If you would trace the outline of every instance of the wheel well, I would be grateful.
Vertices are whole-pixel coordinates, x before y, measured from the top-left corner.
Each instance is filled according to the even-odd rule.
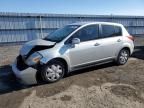
[[[66,61],[67,60],[65,60],[62,58],[55,58],[50,61],[55,60],[62,62],[64,65],[66,69],[65,73],[66,72],[65,74],[69,73],[68,72],[68,65]]]
[[[66,71],[65,75],[69,74],[68,73],[68,65],[66,61],[62,58],[55,58],[51,60],[48,62],[55,60],[62,62],[64,65],[66,70],[65,73]],[[36,79],[38,83],[42,83],[43,81],[41,74],[41,71],[38,70],[36,73]]]
[[[121,49],[125,49],[129,51],[129,54],[131,54],[130,49],[131,48],[125,47]]]

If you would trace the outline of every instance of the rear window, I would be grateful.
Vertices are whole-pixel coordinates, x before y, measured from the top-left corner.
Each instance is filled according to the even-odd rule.
[[[106,38],[109,37],[122,36],[122,32],[121,27],[117,26],[109,25],[102,25],[102,37]]]

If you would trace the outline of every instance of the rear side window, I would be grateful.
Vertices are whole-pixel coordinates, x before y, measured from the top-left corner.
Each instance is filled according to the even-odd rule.
[[[122,32],[121,27],[117,26],[109,25],[102,25],[102,36],[103,38],[112,37],[121,36],[122,34]]]

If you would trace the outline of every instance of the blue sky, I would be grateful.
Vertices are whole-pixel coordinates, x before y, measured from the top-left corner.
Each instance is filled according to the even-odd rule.
[[[137,15],[144,16],[144,0],[0,0],[0,12],[14,12],[39,13],[48,13],[67,14],[87,14],[104,15],[111,15],[109,14],[118,15]]]

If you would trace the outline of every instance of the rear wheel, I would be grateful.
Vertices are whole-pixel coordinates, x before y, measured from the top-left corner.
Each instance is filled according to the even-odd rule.
[[[119,54],[117,58],[117,64],[119,65],[123,65],[127,63],[130,53],[129,50],[125,49],[122,49],[119,53]]]
[[[58,81],[62,78],[63,78],[65,71],[65,67],[62,62],[53,60],[54,61],[49,62],[46,66],[44,66],[41,72],[42,77],[44,81],[50,83]]]

